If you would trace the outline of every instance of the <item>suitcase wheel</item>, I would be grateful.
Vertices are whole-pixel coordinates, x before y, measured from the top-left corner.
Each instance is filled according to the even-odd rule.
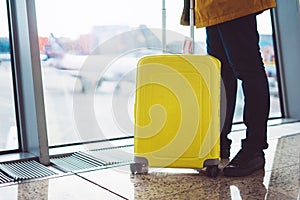
[[[218,166],[217,165],[213,165],[211,166],[207,166],[206,169],[206,175],[209,177],[217,177],[219,172]]]
[[[132,174],[147,174],[148,172],[148,165],[143,163],[131,163],[130,165],[130,169]]]

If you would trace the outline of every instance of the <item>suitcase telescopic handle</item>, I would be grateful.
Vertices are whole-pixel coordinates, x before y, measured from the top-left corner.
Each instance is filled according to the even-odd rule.
[[[166,53],[166,0],[162,0],[162,52],[165,53]],[[194,52],[194,0],[190,0],[190,24],[190,37],[192,42],[190,52],[192,55]]]
[[[165,0],[162,0],[162,53],[166,53],[166,7]]]
[[[192,41],[191,48],[191,54],[195,53],[194,52],[194,0],[190,0],[190,20],[189,18],[190,22],[190,37]]]

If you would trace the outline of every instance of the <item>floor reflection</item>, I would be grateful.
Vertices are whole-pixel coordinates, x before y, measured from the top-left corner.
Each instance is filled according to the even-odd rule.
[[[225,177],[221,174],[216,178],[210,178],[205,176],[205,173],[187,173],[157,172],[153,172],[147,175],[139,175],[131,176],[131,180],[134,185],[134,195],[135,199],[272,199],[299,199],[300,163],[300,134],[280,138],[275,149],[269,149],[266,151],[275,151],[275,153],[271,154],[266,158],[272,165],[269,171],[260,170],[249,176],[243,177]],[[229,161],[226,160],[221,162],[221,168]]]
[[[134,192],[135,199],[265,199],[267,193],[267,189],[263,183],[265,171],[261,170],[249,176],[242,178],[229,178],[221,176],[215,179],[207,177],[203,174],[177,174],[156,173],[145,175],[138,175],[132,176],[132,181],[134,184]]]

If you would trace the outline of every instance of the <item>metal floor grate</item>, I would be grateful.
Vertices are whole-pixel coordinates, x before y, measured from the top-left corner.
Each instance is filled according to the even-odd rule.
[[[128,163],[132,162],[133,158],[133,145],[126,145],[128,146],[114,147],[102,149],[99,149],[91,150],[89,153],[93,155],[95,157],[106,162],[107,165],[112,165],[122,163]]]
[[[53,166],[65,172],[74,172],[74,171],[90,169],[95,168],[102,166],[106,165],[105,164],[104,162],[97,159],[83,152],[77,152],[69,154],[58,156],[50,159],[51,163],[55,165]]]
[[[77,152],[68,154],[53,156],[50,160],[53,166],[65,172],[75,172],[87,170],[103,168],[112,167],[116,165],[121,164],[130,163],[133,157],[131,151],[133,152],[133,145],[127,145],[129,146],[113,147],[105,148],[101,149],[97,149],[84,152]]]
[[[2,172],[0,170],[0,184],[12,182],[14,182],[14,179],[8,176]]]
[[[0,170],[6,175],[15,181],[19,181],[31,179],[35,178],[39,178],[49,176],[57,174],[56,173],[52,171],[45,166],[41,164],[34,160],[25,160],[27,161],[8,162],[4,163],[0,163]]]

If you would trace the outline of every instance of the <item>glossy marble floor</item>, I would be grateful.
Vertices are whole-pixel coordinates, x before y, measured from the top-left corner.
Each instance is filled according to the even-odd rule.
[[[0,200],[31,199],[47,199],[51,200],[70,199],[83,199],[87,200],[92,199],[152,199],[210,199],[248,199],[259,200],[263,199],[278,200],[300,200],[300,122],[295,122],[276,125],[270,125],[268,128],[270,147],[265,151],[266,157],[266,162],[265,169],[256,172],[250,176],[237,178],[231,178],[225,177],[221,174],[216,178],[209,178],[203,172],[198,173],[190,169],[152,169],[148,175],[130,175],[129,166],[125,166],[79,173],[62,173],[59,175],[45,178],[26,181],[22,183],[13,183],[0,185]],[[235,126],[236,130],[229,135],[233,139],[232,156],[238,151],[240,146],[240,139],[244,137],[244,132],[243,127]],[[222,161],[221,167],[227,161]]]

